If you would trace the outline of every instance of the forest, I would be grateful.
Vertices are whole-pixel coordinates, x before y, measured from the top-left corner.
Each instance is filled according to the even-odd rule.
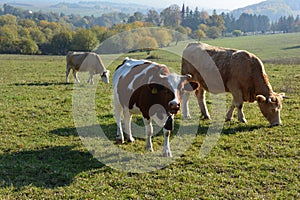
[[[211,15],[204,10],[200,11],[197,7],[193,10],[183,4],[182,9],[177,5],[172,5],[159,12],[155,10],[150,10],[145,14],[140,12],[136,12],[131,15],[123,13],[116,13],[104,14],[99,17],[92,16],[68,15],[61,13],[53,13],[35,12],[18,8],[5,4],[0,11],[0,53],[19,54],[65,55],[67,51],[71,50],[76,51],[91,51],[108,38],[119,33],[146,27],[150,27],[165,28],[165,29],[151,29],[151,31],[135,32],[134,37],[124,34],[122,41],[128,43],[128,45],[122,45],[122,48],[115,48],[111,53],[127,52],[133,49],[141,49],[149,45],[153,48],[168,46],[172,42],[177,42],[185,39],[182,35],[188,36],[194,39],[200,40],[204,38],[234,37],[251,34],[281,33],[300,32],[300,17],[284,16],[280,18],[275,22],[271,22],[267,16],[261,15],[243,14],[237,19],[228,13],[217,14],[215,10]],[[175,32],[166,31],[166,29],[174,31]]]

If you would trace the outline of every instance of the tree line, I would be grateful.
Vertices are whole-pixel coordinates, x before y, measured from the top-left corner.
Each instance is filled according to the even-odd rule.
[[[125,33],[110,43],[105,43],[107,52],[111,48],[110,53],[116,53],[144,48],[149,45],[154,48],[163,47],[168,45],[172,42],[177,42],[184,39],[184,35],[197,39],[201,39],[206,37],[214,39],[223,36],[237,36],[251,32],[260,32],[262,33],[279,31],[284,32],[300,32],[300,17],[282,17],[276,22],[271,23],[268,17],[261,15],[243,14],[237,19],[227,13],[217,14],[215,10],[210,16],[206,11],[199,11],[198,7],[193,10],[183,5],[181,9],[178,5],[173,5],[159,12],[155,10],[150,10],[145,14],[140,12],[136,12],[132,15],[121,13],[104,14],[100,17],[90,16],[68,15],[53,13],[34,12],[21,9],[5,4],[0,11],[0,53],[39,54],[47,54],[64,55],[68,50],[81,51],[92,51],[96,46],[112,36],[122,32],[147,27],[166,27],[174,32],[163,29],[152,29],[141,31],[134,31],[130,33]],[[121,41],[121,47],[116,41]]]

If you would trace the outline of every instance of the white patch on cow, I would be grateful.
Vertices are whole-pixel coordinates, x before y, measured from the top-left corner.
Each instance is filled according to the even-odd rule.
[[[130,90],[133,90],[133,88],[134,90],[133,85],[136,79],[140,77],[145,75],[148,71],[148,70],[153,68],[153,67],[157,64],[153,63],[147,67],[142,71],[138,74],[136,74],[133,78],[131,82],[128,86],[129,91]]]
[[[148,61],[144,60],[138,60],[125,58],[126,62],[115,71],[114,74],[113,79],[113,83],[114,87],[118,85],[118,82],[120,78],[126,76],[131,70],[134,66],[143,64]]]
[[[180,83],[181,85],[181,76],[178,75],[174,73],[170,74],[168,77],[168,81],[171,86],[170,90],[172,87],[173,89],[174,95],[175,95],[174,99],[169,102],[173,102],[177,104],[179,104],[180,103],[179,98],[178,94],[179,95],[178,87]]]

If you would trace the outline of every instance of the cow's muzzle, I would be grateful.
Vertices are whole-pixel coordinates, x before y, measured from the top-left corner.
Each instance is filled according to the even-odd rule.
[[[180,103],[179,103],[175,101],[170,101],[169,103],[170,113],[173,114],[177,114],[180,109]]]

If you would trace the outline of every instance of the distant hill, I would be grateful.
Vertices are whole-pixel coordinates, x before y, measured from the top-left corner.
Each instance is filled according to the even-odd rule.
[[[46,1],[36,0],[0,0],[0,5],[5,3],[19,8],[28,9],[35,11],[52,12],[68,14],[79,14],[82,16],[88,15],[87,16],[93,15],[96,16],[101,16],[102,14],[116,12],[120,12],[128,14],[132,14],[138,11],[144,13],[153,8],[153,7],[148,6],[140,4],[126,3],[126,1],[120,2],[116,1],[110,2],[98,0],[85,1],[63,0],[50,0]]]
[[[101,1],[80,1],[77,3],[60,3],[50,6],[51,11],[58,12],[63,12],[66,14],[76,13],[78,14],[83,13],[80,15],[91,15],[98,16],[104,13],[116,12],[120,12],[130,14],[132,14],[137,11],[141,12],[146,13],[151,7],[139,4],[121,3],[117,3]]]
[[[271,21],[275,21],[279,19],[282,16],[288,16],[292,15],[297,16],[300,12],[300,0],[268,0],[260,3],[237,9],[232,11],[233,16],[237,18],[243,13],[253,14],[260,15],[265,15],[269,17]]]

